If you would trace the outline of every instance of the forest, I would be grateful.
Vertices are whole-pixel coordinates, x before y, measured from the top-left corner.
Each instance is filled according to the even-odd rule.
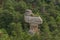
[[[60,0],[0,0],[0,40],[60,40]],[[31,9],[34,14],[38,16],[41,16],[42,20],[43,18],[43,22],[40,26],[39,24],[40,34],[41,35],[35,35],[33,36],[28,34],[30,33],[27,33],[29,29],[29,25],[26,23],[24,21],[23,16],[24,18],[24,13],[26,9]]]

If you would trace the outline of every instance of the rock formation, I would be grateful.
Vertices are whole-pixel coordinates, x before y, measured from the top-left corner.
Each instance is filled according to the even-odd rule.
[[[39,33],[38,25],[43,23],[43,22],[40,16],[34,16],[31,10],[27,9],[24,14],[24,18],[25,22],[30,24],[30,26],[29,33],[32,34]],[[32,16],[31,17],[31,15],[32,15]]]

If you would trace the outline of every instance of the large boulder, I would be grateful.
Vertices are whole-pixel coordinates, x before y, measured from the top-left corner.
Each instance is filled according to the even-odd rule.
[[[29,23],[38,24],[42,24],[43,21],[42,20],[40,16],[36,17],[32,16],[34,17],[30,16],[24,16],[25,20],[25,22]]]

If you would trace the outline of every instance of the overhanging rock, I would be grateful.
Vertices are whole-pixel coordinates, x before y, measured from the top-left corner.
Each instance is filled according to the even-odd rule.
[[[38,24],[42,24],[43,22],[43,21],[40,16],[34,16],[31,10],[27,9],[24,14],[24,19],[27,24],[28,22],[30,26],[29,33],[31,34],[35,34],[35,33],[39,34],[39,31]],[[32,15],[32,16],[31,17],[31,15]]]
[[[36,17],[28,16],[24,16],[25,18],[25,22],[29,23],[38,24],[42,24],[43,21],[42,20],[40,16]]]

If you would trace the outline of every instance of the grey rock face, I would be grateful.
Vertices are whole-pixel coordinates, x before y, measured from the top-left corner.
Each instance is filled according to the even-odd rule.
[[[36,33],[39,33],[38,24],[42,24],[43,22],[43,21],[40,16],[30,16],[33,14],[31,10],[27,9],[25,13],[24,14],[24,18],[25,22],[30,24],[29,34],[30,33],[32,35]]]
[[[43,21],[42,20],[40,16],[34,17],[36,16],[31,16],[31,14],[33,14],[31,10],[27,9],[25,13],[24,14],[24,18],[25,22],[30,23],[42,24]]]
[[[27,9],[26,10],[24,14],[26,16],[31,16],[29,15],[33,14],[31,10]]]
[[[25,20],[25,22],[29,23],[38,24],[42,24],[43,21],[42,20],[40,16],[36,17],[26,16],[24,16]]]

